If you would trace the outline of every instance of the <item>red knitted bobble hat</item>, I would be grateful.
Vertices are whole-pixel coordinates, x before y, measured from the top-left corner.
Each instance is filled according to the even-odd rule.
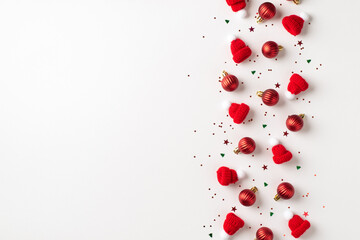
[[[229,237],[235,234],[238,230],[244,226],[244,221],[239,217],[233,213],[228,213],[224,222],[223,226],[223,230],[221,233],[221,239],[229,239]]]
[[[304,22],[309,20],[309,16],[305,13],[301,13],[300,16],[294,15],[287,16],[283,18],[282,23],[285,29],[291,34],[295,36],[296,36],[301,33],[304,23]]]
[[[309,86],[305,79],[300,76],[300,75],[295,73],[290,77],[290,81],[287,88],[286,97],[291,100],[295,98],[295,94],[296,95],[308,89],[308,85]]]
[[[236,36],[232,36],[228,39],[231,41],[231,50],[233,57],[234,62],[236,63],[240,63],[247,59],[247,58],[251,56],[252,52],[250,48],[240,39],[235,37]]]
[[[290,161],[292,158],[292,153],[285,148],[282,144],[280,144],[278,140],[274,138],[270,138],[270,143],[272,147],[273,159],[274,163],[279,164],[281,164]]]
[[[245,17],[246,15],[245,6],[246,8],[246,1],[244,0],[226,0],[227,4],[232,8],[233,12],[237,12],[240,17]]]
[[[245,119],[250,110],[249,106],[243,103],[239,104],[235,103],[231,103],[227,101],[225,101],[224,104],[224,108],[228,109],[229,115],[229,116],[233,119],[234,123],[238,124],[242,123]]]
[[[306,220],[303,220],[300,216],[296,215],[294,215],[291,211],[287,211],[284,213],[284,217],[288,220],[289,220],[288,225],[291,231],[291,234],[294,238],[298,238],[306,232],[306,230],[310,228],[310,222]]]
[[[245,176],[245,172],[241,170],[240,169],[236,171],[227,167],[223,166],[224,167],[220,167],[217,171],[217,178],[219,183],[224,186],[227,186],[231,184],[235,183],[240,179],[244,178]]]

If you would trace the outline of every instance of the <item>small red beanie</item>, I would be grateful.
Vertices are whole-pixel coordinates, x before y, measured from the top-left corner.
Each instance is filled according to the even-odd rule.
[[[277,164],[281,164],[290,161],[292,158],[292,153],[285,148],[282,144],[279,144],[272,147],[272,151],[274,156],[273,157],[273,161]]]
[[[225,166],[221,167],[217,170],[217,178],[219,183],[224,186],[227,186],[231,184],[236,183],[239,179],[243,178],[245,174],[242,170],[238,170],[236,171],[227,167],[223,167]]]
[[[233,118],[234,123],[240,124],[241,123],[245,120],[246,117],[249,112],[250,109],[249,106],[243,103],[239,104],[235,103],[232,103],[229,108],[229,114],[231,118]]]
[[[293,237],[298,238],[303,234],[304,234],[307,229],[309,229],[311,225],[310,224],[307,220],[303,220],[300,216],[296,215],[294,215],[289,221],[288,225],[291,231],[292,231],[291,233]]]
[[[241,39],[237,38],[231,42],[231,50],[233,57],[234,62],[236,63],[240,63],[247,59],[247,58],[251,56],[252,52],[251,50]]]
[[[300,75],[295,73],[290,77],[290,81],[288,85],[287,90],[292,94],[296,95],[303,91],[307,90],[309,85],[308,84],[305,79],[300,76]]]
[[[233,213],[228,213],[224,222],[223,226],[224,232],[231,236],[232,235],[234,235],[238,230],[244,226],[244,221],[239,217]]]
[[[245,0],[226,0],[227,4],[231,7],[234,12],[237,12],[245,8],[246,7],[246,3]]]
[[[304,23],[304,19],[296,15],[291,15],[283,18],[282,23],[285,29],[291,34],[295,36],[301,33]]]

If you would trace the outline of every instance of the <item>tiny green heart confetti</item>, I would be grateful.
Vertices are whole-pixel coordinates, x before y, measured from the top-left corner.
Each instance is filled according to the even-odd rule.
[[[213,235],[211,232],[209,235],[212,239]]]
[[[224,157],[226,155],[224,153],[220,153],[221,157]]]
[[[264,187],[267,187],[268,185],[265,181],[264,183]]]
[[[270,216],[273,216],[275,214],[272,212],[270,212]]]
[[[228,24],[230,21],[231,20],[226,20],[224,21]]]
[[[265,124],[263,124],[262,127],[265,128],[268,126]]]
[[[311,59],[309,59],[308,58],[307,63],[310,63],[311,61]]]
[[[254,75],[256,72],[257,71],[252,71],[250,72]]]
[[[302,166],[297,166],[297,170],[299,170],[301,167]]]

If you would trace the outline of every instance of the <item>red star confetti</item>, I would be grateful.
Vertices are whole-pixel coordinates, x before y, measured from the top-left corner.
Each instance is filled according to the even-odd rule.
[[[263,167],[263,170],[267,170],[268,165],[267,167],[267,165],[263,165],[262,169]]]
[[[229,142],[227,138],[225,141],[224,139],[224,144],[227,145],[228,145]]]
[[[275,86],[275,88],[280,88],[280,84],[278,83],[276,83]]]
[[[298,41],[297,45],[301,46],[303,44],[302,41]]]
[[[302,214],[306,217],[309,216],[308,212],[303,211],[305,212]]]
[[[235,212],[237,209],[235,205],[234,207],[232,207],[231,211]]]
[[[286,131],[284,133],[283,131],[283,136],[286,136],[287,137],[289,133]]]
[[[256,28],[251,27],[249,28],[250,32],[254,32],[254,29]]]

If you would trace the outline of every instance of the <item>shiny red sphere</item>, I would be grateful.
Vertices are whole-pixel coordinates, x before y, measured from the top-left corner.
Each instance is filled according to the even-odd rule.
[[[262,100],[265,105],[269,106],[273,106],[277,104],[279,100],[279,95],[277,91],[273,89],[266,89],[262,94]]]
[[[239,82],[237,77],[233,75],[229,74],[224,76],[221,82],[223,89],[230,92],[236,90],[239,85]]]
[[[274,17],[276,13],[276,8],[273,4],[269,2],[262,3],[259,7],[258,11],[259,15],[262,19],[266,20],[270,19]]]
[[[245,189],[241,191],[239,195],[239,200],[242,205],[247,206],[251,206],[255,203],[256,199],[256,195],[255,194],[252,190],[248,189]]]
[[[265,42],[262,47],[262,52],[265,57],[269,58],[273,58],[277,56],[279,52],[279,47],[277,43],[273,41],[267,41],[269,42]]]
[[[277,195],[282,199],[289,199],[293,197],[295,192],[295,190],[293,186],[289,183],[288,182],[284,182],[280,184],[279,185],[277,189]]]
[[[252,138],[248,137],[244,137],[239,141],[238,146],[239,151],[244,154],[250,154],[255,151],[256,146],[255,142]]]
[[[273,233],[271,229],[266,227],[262,227],[258,229],[256,233],[256,240],[273,240]]]
[[[291,115],[287,117],[286,124],[287,128],[291,131],[296,132],[301,130],[304,124],[303,121],[302,117],[298,115]]]

